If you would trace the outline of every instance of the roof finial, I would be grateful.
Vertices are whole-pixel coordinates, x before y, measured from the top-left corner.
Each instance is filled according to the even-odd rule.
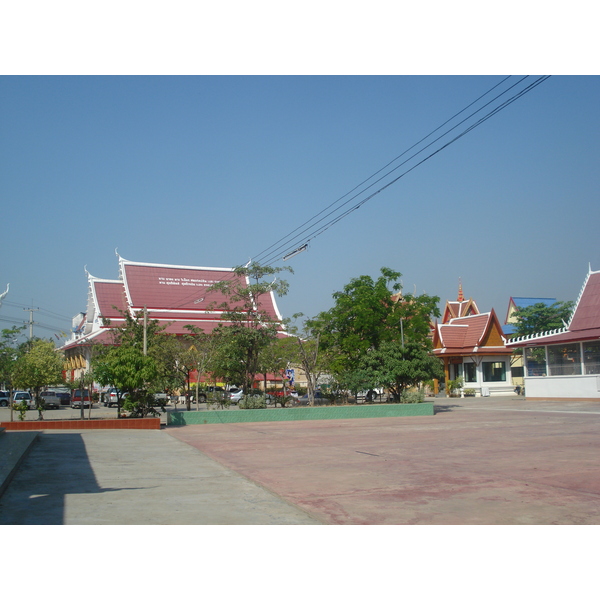
[[[462,302],[464,301],[464,297],[462,287],[462,283],[460,277],[459,280],[459,286],[457,302]]]

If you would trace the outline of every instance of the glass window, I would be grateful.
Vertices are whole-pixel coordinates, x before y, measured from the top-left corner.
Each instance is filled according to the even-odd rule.
[[[548,346],[548,368],[550,376],[573,375],[581,375],[580,343]]]
[[[465,382],[476,382],[477,380],[476,363],[464,363],[464,369],[465,377],[464,375]]]
[[[514,378],[520,378],[524,377],[524,367],[520,366],[521,367],[511,367],[511,377]]]
[[[585,374],[600,374],[600,341],[594,341],[592,342],[584,342],[583,345],[584,369]]]
[[[506,366],[505,362],[483,362],[483,382],[495,382],[506,381]]]
[[[527,375],[531,377],[540,376],[546,376],[546,354],[545,347],[537,347],[535,348],[525,348],[525,358]]]
[[[462,376],[462,369],[463,365],[461,364],[454,364],[453,367],[453,374],[452,379],[454,380]]]

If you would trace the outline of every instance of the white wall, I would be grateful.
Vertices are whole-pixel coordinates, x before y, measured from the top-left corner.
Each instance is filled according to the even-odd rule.
[[[600,376],[596,375],[578,375],[580,376],[525,377],[525,387],[526,397],[537,398],[587,398],[600,400]]]

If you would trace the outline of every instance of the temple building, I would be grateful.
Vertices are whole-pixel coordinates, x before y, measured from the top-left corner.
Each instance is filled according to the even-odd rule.
[[[209,334],[220,324],[229,324],[223,317],[225,310],[218,306],[228,299],[219,291],[207,291],[211,286],[220,281],[236,279],[234,269],[155,264],[129,261],[118,255],[119,278],[114,280],[95,277],[86,271],[88,282],[87,310],[73,318],[72,338],[63,347],[66,359],[65,379],[73,381],[89,366],[92,344],[113,344],[112,329],[125,323],[124,313],[136,316],[146,309],[148,319],[153,319],[165,326],[165,333],[180,335],[188,334],[189,330],[184,326],[192,325]],[[262,298],[260,307],[272,320],[281,322],[282,318],[276,303],[275,295],[271,292]],[[242,285],[249,285],[247,279],[239,277]]]
[[[444,366],[446,387],[448,391],[450,382],[461,378],[465,381],[463,390],[468,390],[472,394],[485,396],[513,394],[514,389],[511,374],[511,349],[506,347],[506,342],[499,319],[493,309],[486,313],[480,313],[476,303],[471,298],[465,300],[461,284],[460,283],[457,301],[447,301],[443,314],[441,323],[435,324],[433,335],[434,354],[443,360]]]
[[[513,339],[506,344],[510,349],[523,348],[525,360],[525,394],[527,400],[600,400],[600,271],[593,272],[590,268],[578,298],[572,315],[565,327],[551,331]]]

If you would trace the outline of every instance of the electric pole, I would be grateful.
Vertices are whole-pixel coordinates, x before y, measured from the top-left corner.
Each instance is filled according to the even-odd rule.
[[[33,312],[39,310],[39,306],[38,308],[24,308],[23,310],[27,311],[30,313],[29,326],[29,339],[31,343],[31,341],[33,337],[33,323],[34,325],[33,316]]]

